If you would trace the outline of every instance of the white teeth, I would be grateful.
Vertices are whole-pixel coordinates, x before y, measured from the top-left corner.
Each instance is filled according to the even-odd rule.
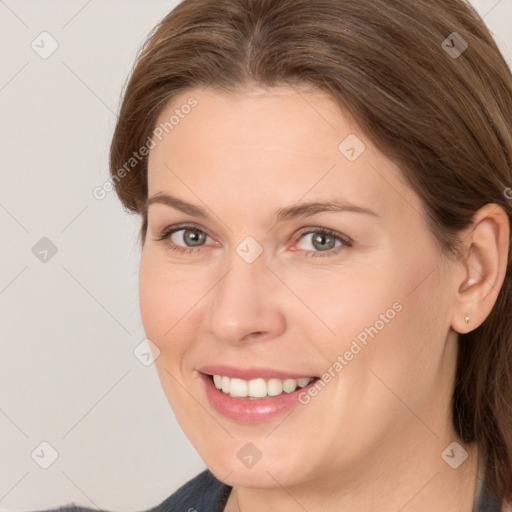
[[[304,387],[309,384],[309,382],[312,380],[309,378],[299,378],[298,380],[297,378],[297,383],[300,388]]]
[[[267,392],[268,396],[276,396],[282,393],[283,389],[283,381],[279,379],[275,378],[273,378],[268,381],[267,386]]]
[[[249,381],[248,382],[248,396],[257,398],[261,398],[267,396],[267,385],[265,379],[259,378]]]
[[[225,376],[223,376],[222,379],[222,386],[221,388],[224,393],[229,393],[230,391],[230,378]]]
[[[283,390],[288,393],[294,392],[297,387],[297,379],[285,379],[283,383]]]
[[[232,397],[241,398],[249,397],[250,398],[262,398],[268,396],[277,396],[283,393],[291,393],[295,391],[297,387],[302,388],[308,385],[314,379],[307,377],[296,379],[284,379],[272,378],[267,381],[263,378],[259,378],[248,381],[241,379],[217,375],[213,375],[213,380],[216,387]]]
[[[247,381],[241,379],[232,378],[230,381],[229,392],[232,397],[247,397],[248,391],[248,386]]]

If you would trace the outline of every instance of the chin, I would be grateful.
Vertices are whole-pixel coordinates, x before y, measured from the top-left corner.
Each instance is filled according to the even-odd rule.
[[[246,446],[246,442],[234,441],[231,449],[226,449],[221,452],[202,453],[198,450],[199,454],[207,467],[217,479],[233,487],[266,488],[273,488],[281,486],[292,486],[300,482],[302,476],[297,473],[298,466],[288,457],[280,455],[272,456],[267,452],[259,460],[243,461],[245,452],[240,450],[239,445]]]
[[[233,487],[262,488],[275,488],[281,486],[293,486],[296,482],[296,476],[292,474],[293,472],[284,468],[277,467],[274,463],[266,466],[260,461],[255,467],[247,468],[231,463],[224,463],[217,461],[217,462],[207,466],[217,479]]]

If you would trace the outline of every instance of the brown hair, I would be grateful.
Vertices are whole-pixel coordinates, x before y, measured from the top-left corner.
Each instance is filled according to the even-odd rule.
[[[204,84],[230,93],[252,84],[270,87],[283,84],[312,86],[328,93],[354,120],[379,150],[399,165],[407,181],[425,204],[429,226],[444,251],[455,256],[459,248],[457,233],[471,224],[475,212],[486,203],[498,203],[512,219],[512,201],[506,197],[512,183],[512,75],[483,21],[465,0],[184,0],[162,20],[142,47],[127,84],[111,146],[110,171],[118,196],[127,209],[142,215],[141,242],[143,246],[147,228],[147,157],[140,158],[120,180],[119,171],[137,149],[143,147],[155,128],[156,120],[169,101],[183,91]],[[512,501],[512,268],[510,245],[506,277],[492,312],[479,328],[459,337],[459,350],[452,410],[455,430],[465,442],[477,441],[486,461],[486,485],[497,498]],[[458,55],[449,52],[450,47],[464,52]]]

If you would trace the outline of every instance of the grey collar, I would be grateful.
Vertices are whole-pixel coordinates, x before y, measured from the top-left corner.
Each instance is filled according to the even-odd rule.
[[[477,479],[477,486],[476,490],[475,497],[473,512],[479,512],[483,497],[484,492],[485,470],[485,464],[482,456],[479,454],[478,474]]]

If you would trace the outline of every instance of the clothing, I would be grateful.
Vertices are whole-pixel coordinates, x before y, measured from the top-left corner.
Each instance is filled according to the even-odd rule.
[[[162,503],[156,508],[147,512],[172,512],[176,511],[191,512],[222,512],[229,496],[231,488],[219,481],[207,470],[188,482],[174,493],[172,496]],[[484,479],[479,477],[479,486],[477,490],[477,498],[473,512],[500,512],[499,504],[493,499],[489,495],[485,489]],[[479,476],[483,476],[481,472]]]
[[[231,487],[216,479],[209,470],[206,470],[186,483],[168,498],[154,508],[148,509],[143,512],[222,512],[226,504],[228,498],[231,491]],[[481,472],[479,478],[479,484],[476,495],[477,501],[475,505],[474,512],[500,512],[500,508],[496,501],[491,498],[486,491],[484,480],[480,478]],[[96,510],[79,507],[73,504],[45,512],[99,512]]]
[[[500,506],[498,502],[491,496],[485,488],[485,481],[483,467],[481,464],[478,479],[478,485],[476,493],[475,505],[473,511],[474,512],[500,512]]]

